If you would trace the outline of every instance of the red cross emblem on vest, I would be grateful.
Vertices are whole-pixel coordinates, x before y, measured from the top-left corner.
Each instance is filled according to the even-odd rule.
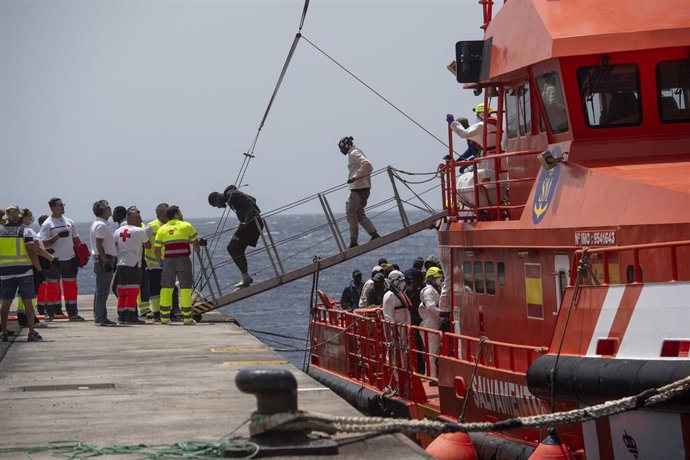
[[[121,232],[120,237],[124,243],[126,240],[132,236],[128,231],[128,229],[126,228]]]

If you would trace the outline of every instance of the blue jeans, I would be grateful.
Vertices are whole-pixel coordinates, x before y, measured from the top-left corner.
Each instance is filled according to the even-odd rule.
[[[100,257],[95,257],[94,264],[94,272],[96,276],[96,290],[94,296],[94,303],[93,307],[94,315],[94,319],[96,323],[101,323],[107,319],[107,309],[106,304],[110,289],[113,275],[112,263],[107,264],[102,261]]]

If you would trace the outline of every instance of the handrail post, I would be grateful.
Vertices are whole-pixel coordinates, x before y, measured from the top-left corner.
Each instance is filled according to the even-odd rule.
[[[211,272],[213,276],[216,287],[219,297],[222,295],[222,290],[215,270],[213,267],[212,258],[207,245],[203,245],[205,256],[208,261],[211,268]],[[208,285],[209,283],[209,290],[210,288],[210,284],[208,280],[207,281]],[[211,292],[211,293],[213,297],[213,292]]]
[[[392,186],[396,202],[400,215],[402,222],[403,227],[409,227],[409,221],[405,212],[395,181],[392,171],[392,167],[389,165],[387,168],[388,173]]]
[[[321,192],[318,195],[320,201],[328,223],[334,237],[334,239],[338,247],[339,252],[343,253],[345,249],[345,244],[339,229],[335,218],[333,214],[329,204],[325,196]]]
[[[206,271],[206,269],[201,256],[198,252],[197,254],[197,258],[198,257],[201,270],[203,276],[209,289],[213,302],[214,306],[216,303],[216,297],[213,290],[211,286],[210,280]],[[212,268],[212,271],[215,276],[215,272]],[[219,292],[219,297],[220,295],[220,290]]]
[[[272,266],[276,276],[279,277],[284,273],[283,267],[278,254],[275,248],[268,224],[264,218],[264,229],[268,237],[269,241],[268,243],[263,231],[260,232],[260,234],[270,262]],[[271,252],[271,248],[272,248],[278,263],[280,271],[276,265],[276,261],[274,260],[274,256]],[[260,227],[257,218],[255,218],[255,224]]]

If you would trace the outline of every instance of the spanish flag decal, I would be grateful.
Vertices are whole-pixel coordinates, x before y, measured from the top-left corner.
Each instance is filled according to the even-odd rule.
[[[532,214],[533,223],[536,225],[540,223],[547,212],[555,193],[561,165],[561,163],[556,163],[553,169],[542,168],[535,193]],[[556,146],[551,154],[557,158],[563,156],[560,147]]]
[[[541,264],[527,263],[525,265],[525,290],[527,309],[527,315],[529,318],[544,319],[543,295],[541,275]]]

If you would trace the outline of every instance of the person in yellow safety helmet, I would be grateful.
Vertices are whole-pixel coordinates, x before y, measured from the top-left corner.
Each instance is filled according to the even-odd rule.
[[[156,235],[161,226],[168,222],[166,215],[169,205],[166,203],[159,203],[156,208],[156,214],[157,218],[146,225],[145,229],[147,233],[151,247],[145,249],[144,254],[148,281],[149,299],[150,307],[153,313],[153,322],[160,322],[160,298],[162,267],[161,260],[156,256],[155,243]]]
[[[192,262],[190,258],[192,246],[200,257],[200,248],[196,231],[192,224],[183,220],[182,212],[178,206],[173,205],[168,208],[166,215],[168,222],[159,228],[154,242],[156,257],[163,260],[163,269],[161,278],[160,309],[161,323],[168,324],[170,320],[170,315],[172,308],[172,297],[176,279],[179,283],[180,289],[180,305],[184,325],[193,325],[192,312],[192,299],[193,276]]]
[[[7,325],[10,307],[18,291],[24,302],[26,309],[27,324],[29,329],[28,341],[39,341],[43,339],[34,329],[34,311],[32,301],[35,295],[33,272],[32,268],[39,272],[43,270],[36,255],[33,236],[33,232],[26,232],[26,228],[21,222],[23,214],[19,207],[15,205],[8,207],[5,211],[7,222],[5,226],[0,229],[0,298],[1,302],[0,313],[0,342],[8,342],[8,332]]]
[[[467,140],[468,147],[466,151],[458,156],[457,161],[466,161],[480,156],[483,150],[492,150],[496,148],[496,142],[497,122],[496,117],[492,115],[493,109],[490,105],[487,108],[482,102],[472,109],[476,115],[476,122],[470,126],[466,118],[459,118],[455,120],[452,114],[448,114],[446,118],[452,130],[460,137]],[[483,149],[484,126],[487,127],[486,149]],[[445,159],[449,160],[448,155]]]
[[[439,306],[440,293],[444,278],[443,272],[437,267],[430,267],[427,271],[425,277],[426,284],[420,294],[419,314],[422,319],[420,326],[425,328],[439,330],[443,322],[443,318]],[[439,336],[435,334],[424,334],[425,349],[430,356],[430,364],[429,375],[433,377],[437,377],[437,359],[440,349],[440,345]]]

